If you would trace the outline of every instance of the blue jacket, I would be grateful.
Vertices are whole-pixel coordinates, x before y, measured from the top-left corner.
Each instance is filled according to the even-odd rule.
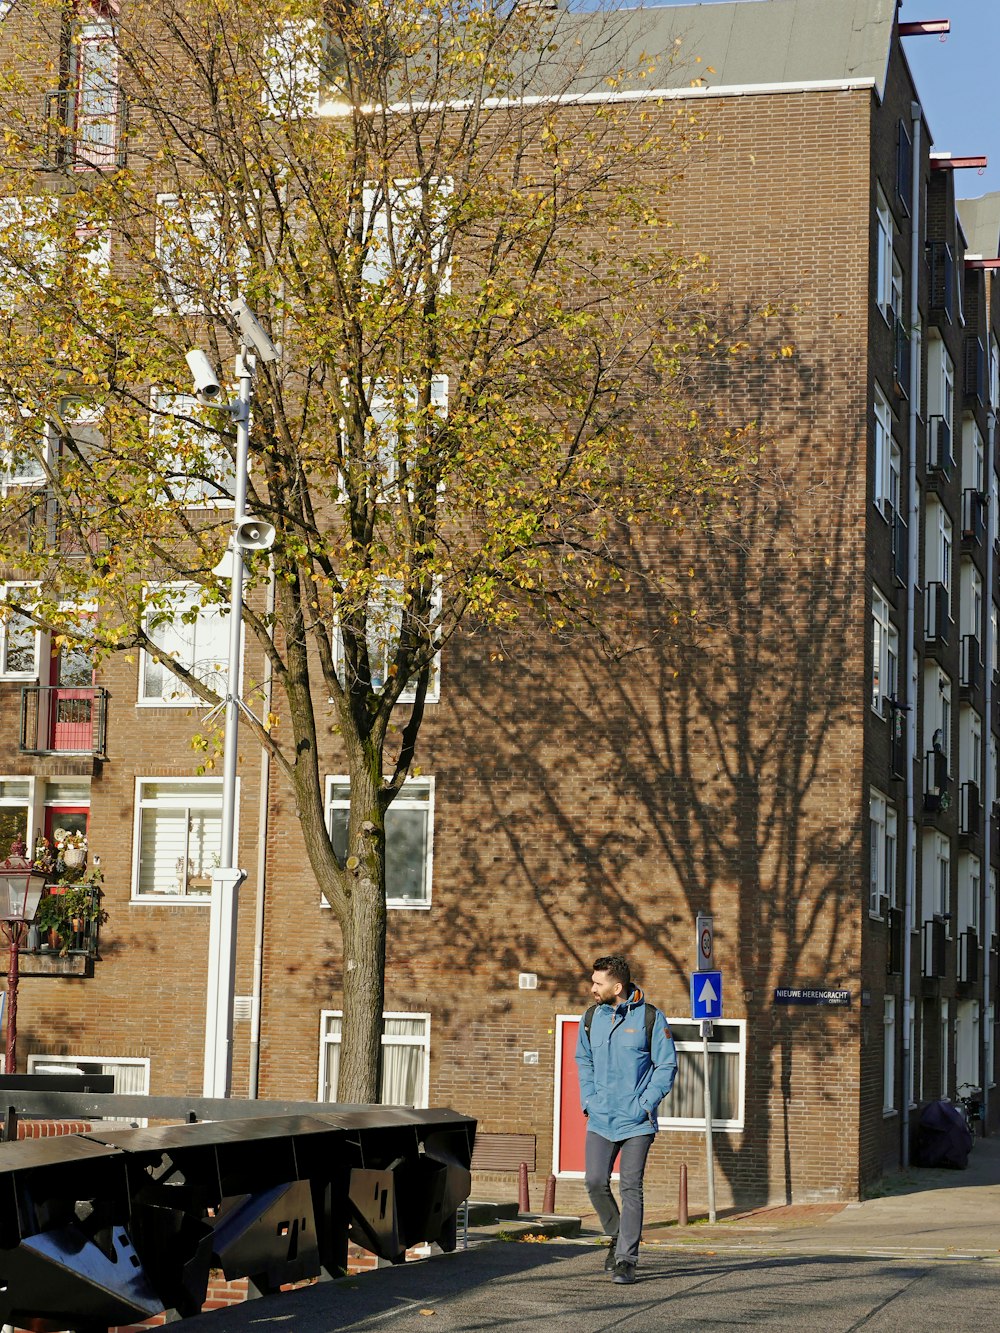
[[[644,995],[635,987],[628,1000],[617,1005],[599,1004],[594,1014],[589,1039],[581,1016],[576,1053],[582,1108],[588,1119],[588,1129],[613,1142],[656,1131],[655,1114],[660,1101],[671,1091],[678,1063],[673,1039],[662,1013],[657,1012],[651,1037],[651,1048],[647,1046]]]

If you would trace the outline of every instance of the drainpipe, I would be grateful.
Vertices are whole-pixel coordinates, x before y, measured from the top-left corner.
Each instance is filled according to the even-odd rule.
[[[911,1016],[913,1011],[912,980],[912,935],[916,904],[916,831],[914,789],[914,770],[916,759],[918,679],[915,612],[919,567],[918,539],[920,523],[917,477],[917,430],[919,410],[917,387],[920,383],[920,361],[922,345],[922,330],[919,311],[921,164],[920,140],[921,108],[915,99],[911,104],[912,145],[910,291],[911,336],[910,343],[910,394],[908,424],[907,506],[908,510],[908,561],[906,629],[906,659],[908,675],[906,741],[906,856],[902,945],[903,973],[901,1164],[906,1169],[910,1160],[910,1092],[913,1055],[910,1042]]]
[[[980,882],[980,921],[984,927],[989,923],[989,914],[984,908],[991,901],[990,874],[993,803],[997,796],[994,771],[990,759],[990,739],[992,732],[993,671],[999,665],[993,661],[992,626],[994,548],[999,518],[992,503],[987,502],[987,540],[985,585],[988,590],[984,610],[988,625],[985,682],[985,723],[982,736],[984,784],[984,870]],[[990,1071],[982,1059],[985,1050],[992,1050],[993,1032],[987,1045],[984,1038],[989,1017],[990,993],[990,939],[983,930],[982,964],[983,993],[980,1035],[980,1049],[983,1116],[983,1132],[986,1132],[989,1094]],[[991,401],[989,405],[986,483],[988,501],[992,500],[992,484],[998,405]],[[985,278],[985,304],[987,312],[987,367],[991,368],[992,354],[989,314],[994,278],[991,274]],[[988,371],[988,382],[992,385],[992,374]]]
[[[266,866],[269,802],[270,752],[262,746],[257,848],[257,875],[254,924],[254,945],[251,1002],[251,1029],[249,1053],[248,1097],[253,1100],[258,1097],[260,1062],[261,1007],[263,963],[263,948],[266,898]],[[270,657],[264,656],[263,704],[265,721],[271,710],[273,694],[273,679]],[[273,623],[275,604],[275,586],[272,561],[267,591],[267,609],[269,623]]]

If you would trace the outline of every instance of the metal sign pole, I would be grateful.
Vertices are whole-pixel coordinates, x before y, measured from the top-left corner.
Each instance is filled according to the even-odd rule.
[[[715,1196],[714,1163],[712,1128],[712,1103],[709,1054],[709,1040],[712,1030],[712,1021],[701,1021],[702,1039],[705,1131],[707,1178],[709,1223],[717,1222]]]

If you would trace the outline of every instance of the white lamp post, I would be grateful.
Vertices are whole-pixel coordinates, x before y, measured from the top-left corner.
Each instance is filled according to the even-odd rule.
[[[213,871],[210,914],[203,1096],[216,1098],[230,1096],[232,1073],[232,1033],[239,887],[246,878],[246,871],[236,866],[237,777],[240,669],[242,636],[244,553],[248,550],[266,550],[274,543],[274,526],[246,513],[252,375],[257,359],[266,362],[277,361],[280,353],[241,297],[229,306],[241,329],[241,347],[235,363],[239,387],[237,399],[226,406],[235,423],[237,440],[233,532],[230,544],[231,561],[230,632],[226,700],[220,866]],[[217,407],[221,388],[205,352],[192,348],[186,356],[200,401]]]

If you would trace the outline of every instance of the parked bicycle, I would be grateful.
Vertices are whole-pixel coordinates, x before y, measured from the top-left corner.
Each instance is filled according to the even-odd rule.
[[[972,1137],[974,1143],[977,1136],[976,1124],[983,1122],[982,1088],[966,1083],[959,1086],[955,1104],[962,1114]]]

